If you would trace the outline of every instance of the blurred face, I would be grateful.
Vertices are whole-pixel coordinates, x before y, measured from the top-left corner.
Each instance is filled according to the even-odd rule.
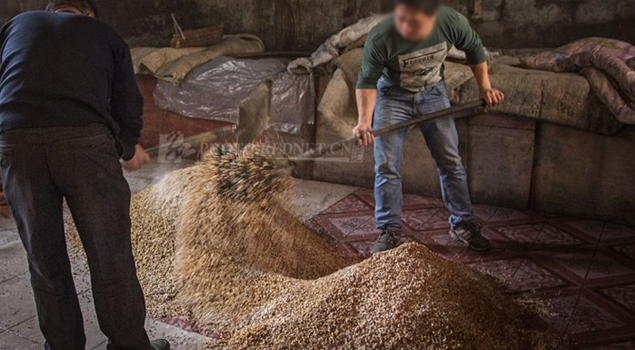
[[[434,29],[437,16],[437,14],[429,15],[420,10],[403,5],[398,5],[395,9],[395,21],[397,29],[404,39],[411,41],[420,41],[425,39],[430,36]]]

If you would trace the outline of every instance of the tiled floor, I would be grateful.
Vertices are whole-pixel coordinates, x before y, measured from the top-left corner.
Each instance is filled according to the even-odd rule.
[[[538,326],[552,329],[567,336],[577,349],[635,349],[635,228],[609,223],[478,205],[475,210],[484,232],[493,242],[493,250],[486,254],[474,253],[448,238],[448,214],[439,200],[409,195],[405,197],[404,228],[404,240],[422,243],[443,256],[500,277],[511,293],[523,294],[530,298],[543,300],[545,311],[536,321]],[[375,237],[373,210],[374,201],[372,190],[358,190],[311,220],[329,233],[350,256],[362,259],[369,255],[369,248]]]

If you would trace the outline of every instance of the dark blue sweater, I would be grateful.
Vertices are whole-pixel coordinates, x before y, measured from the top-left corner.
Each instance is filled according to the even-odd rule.
[[[17,128],[74,127],[97,123],[108,125],[119,142],[124,160],[132,159],[142,126],[143,100],[138,89],[134,76],[129,48],[113,29],[101,21],[83,15],[37,11],[20,14],[7,23],[0,33],[0,132]]]

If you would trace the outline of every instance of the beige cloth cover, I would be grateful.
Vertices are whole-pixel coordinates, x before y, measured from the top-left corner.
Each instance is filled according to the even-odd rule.
[[[193,69],[219,56],[228,55],[255,53],[263,52],[265,48],[264,44],[260,38],[254,35],[246,34],[225,36],[219,44],[210,47],[196,48],[153,48],[143,47],[131,49],[134,69],[136,74],[151,74],[160,79],[169,81],[176,85]]]
[[[523,69],[511,65],[518,65],[520,60],[505,55],[491,61],[491,78],[495,86],[506,93],[507,101],[495,109],[497,112],[521,116],[603,134],[614,134],[624,126],[611,113],[595,95],[587,79],[579,74],[563,74]],[[355,99],[355,87],[362,57],[362,49],[355,49],[341,56],[335,62],[337,68],[318,107],[319,114],[318,128],[325,127],[342,137],[349,137],[357,119],[357,113]],[[446,81],[450,95],[450,99],[453,104],[465,103],[477,99],[479,94],[478,88],[469,66],[457,63],[446,61]]]

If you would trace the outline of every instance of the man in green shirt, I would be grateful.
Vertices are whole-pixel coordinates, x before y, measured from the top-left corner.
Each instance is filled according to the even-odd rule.
[[[478,35],[471,27],[467,19],[455,10],[441,5],[441,0],[396,0],[395,15],[381,22],[371,31],[366,40],[364,55],[357,86],[357,101],[359,113],[359,121],[353,132],[360,138],[360,144],[367,145],[375,142],[375,169],[376,177],[375,190],[377,227],[381,232],[371,250],[375,253],[394,248],[399,242],[402,229],[402,207],[403,197],[400,170],[406,129],[376,138],[369,131],[408,120],[418,115],[430,113],[450,107],[444,76],[443,62],[452,46],[465,52],[481,91],[481,95],[491,107],[505,100],[502,92],[492,88],[489,77],[485,50]],[[489,240],[482,235],[473,211],[467,183],[467,177],[458,150],[458,136],[453,117],[421,124],[420,128],[435,160],[440,178],[442,194],[446,207],[450,212],[451,236],[476,251],[488,251],[491,247]]]

